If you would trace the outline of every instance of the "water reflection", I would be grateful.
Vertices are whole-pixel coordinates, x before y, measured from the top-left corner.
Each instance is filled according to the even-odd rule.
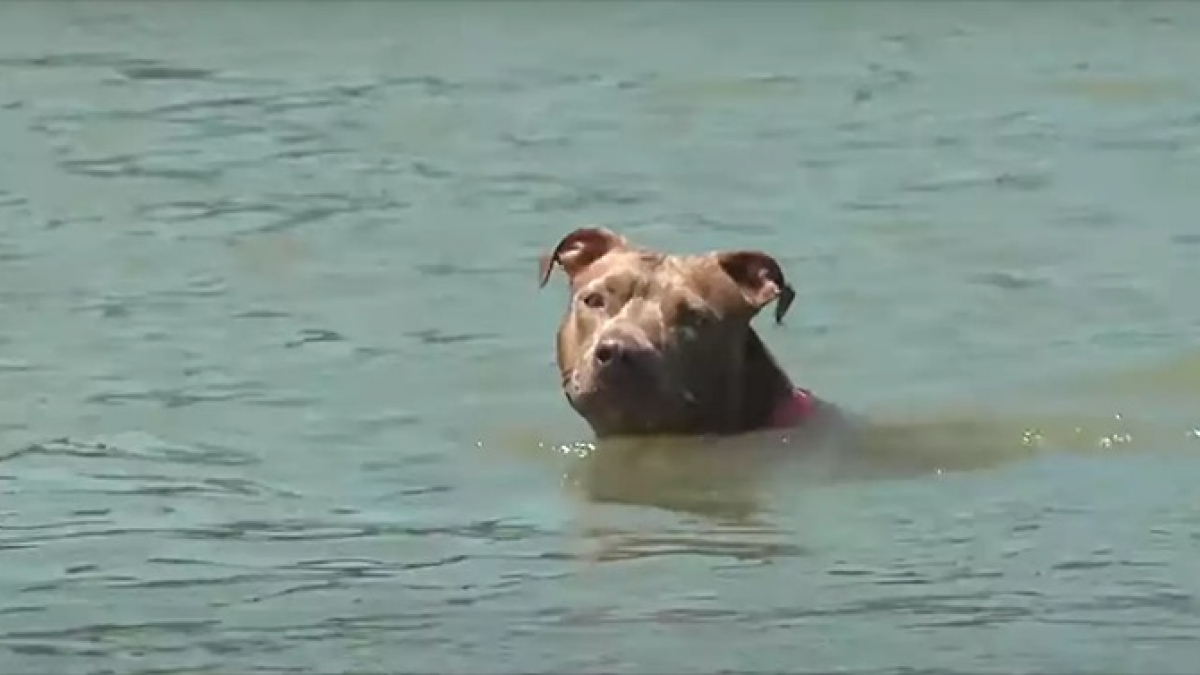
[[[750,521],[762,508],[762,483],[769,447],[742,439],[730,440],[672,438],[667,439],[615,439],[589,444],[577,444],[567,448],[572,453],[565,470],[567,485],[586,500],[597,503],[648,505],[735,522]]]
[[[1088,453],[1130,453],[1195,448],[1199,439],[1193,420],[1145,415],[1044,413],[1021,415],[958,410],[939,414],[899,415],[864,421],[843,434],[808,437],[794,432],[750,434],[731,438],[676,438],[612,439],[559,445],[554,450],[564,461],[564,479],[569,490],[586,503],[652,507],[743,526],[763,523],[774,493],[798,491],[836,482],[911,478],[926,475],[987,470],[1053,452]]]
[[[675,556],[726,559],[744,563],[766,563],[777,559],[805,555],[807,550],[792,540],[795,534],[762,525],[724,528],[655,531],[649,532],[599,526],[585,528],[581,533],[580,545],[583,549],[578,557],[589,562],[606,563]]]

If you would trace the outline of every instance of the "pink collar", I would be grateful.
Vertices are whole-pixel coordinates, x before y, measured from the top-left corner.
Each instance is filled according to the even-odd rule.
[[[794,388],[792,395],[780,401],[772,416],[770,426],[774,428],[788,428],[795,427],[809,417],[815,406],[815,398],[809,391],[801,388]]]

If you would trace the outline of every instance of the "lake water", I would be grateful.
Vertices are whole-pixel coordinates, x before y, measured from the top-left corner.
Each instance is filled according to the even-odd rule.
[[[818,673],[1193,673],[1200,653],[1200,301],[1200,4],[1184,3],[535,3],[43,3],[0,6],[0,673]],[[800,295],[784,328],[760,320],[763,337],[796,380],[874,423],[876,462],[755,470],[706,454],[608,461],[559,393],[551,345],[566,294],[561,275],[539,292],[535,258],[578,223],[604,223],[659,249],[763,248],[783,262]]]

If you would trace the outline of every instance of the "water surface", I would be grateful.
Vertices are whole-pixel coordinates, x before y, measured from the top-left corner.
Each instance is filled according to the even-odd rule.
[[[1200,225],[1200,7],[1185,3],[816,3],[726,4],[108,3],[4,3],[0,15],[0,559],[0,670],[7,673],[514,672],[1192,672],[1200,649],[1200,521],[1196,514]],[[845,472],[823,464],[745,473],[647,455],[639,467],[586,456],[588,433],[557,392],[551,340],[564,298],[562,279],[537,292],[536,256],[580,222],[600,222],[666,250],[762,247],[782,260],[801,295],[783,329],[763,321],[763,336],[797,380],[876,422],[881,471]]]

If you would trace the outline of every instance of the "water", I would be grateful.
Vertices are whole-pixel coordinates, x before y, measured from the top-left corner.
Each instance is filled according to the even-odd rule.
[[[102,3],[6,3],[0,11],[0,534],[0,673],[511,672],[1191,672],[1200,650],[1200,521],[1196,514],[1200,304],[1194,300],[1200,244],[1200,7],[1186,3],[953,4],[817,3],[728,4]],[[562,280],[536,291],[536,256],[580,222],[602,222],[650,245],[673,250],[762,247],[782,260],[801,295],[784,329],[763,322],[763,336],[797,380],[876,422],[873,460],[847,471],[820,464],[764,472],[710,453],[573,456],[590,438],[557,391],[551,338],[563,304]]]

